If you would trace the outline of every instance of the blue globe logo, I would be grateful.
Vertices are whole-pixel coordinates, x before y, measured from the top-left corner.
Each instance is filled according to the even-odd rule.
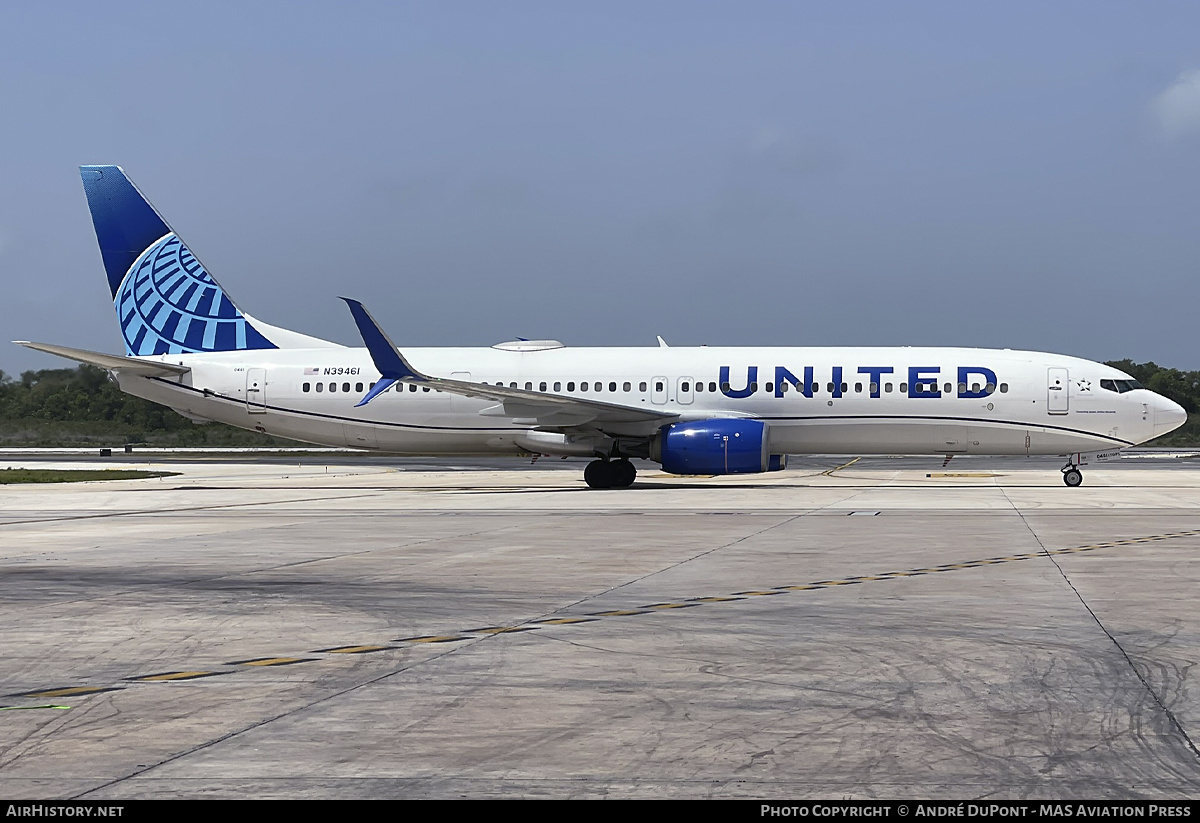
[[[227,351],[275,347],[247,323],[244,317],[175,234],[171,233],[158,240],[141,254],[128,271],[114,300],[128,354],[141,356],[198,352]]]

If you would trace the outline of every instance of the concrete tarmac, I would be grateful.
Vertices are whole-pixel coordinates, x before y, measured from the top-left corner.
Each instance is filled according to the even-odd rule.
[[[1162,798],[1200,794],[1200,689],[1191,680],[1199,655],[1200,460],[1152,454],[1087,467],[1082,488],[1063,486],[1057,460],[954,458],[801,459],[784,472],[737,477],[677,478],[646,464],[630,490],[588,491],[578,461],[445,461],[316,454],[264,458],[132,454],[103,461],[115,467],[171,468],[176,478],[0,487],[0,792],[13,798],[345,797]],[[87,454],[5,454],[0,467],[96,467]]]

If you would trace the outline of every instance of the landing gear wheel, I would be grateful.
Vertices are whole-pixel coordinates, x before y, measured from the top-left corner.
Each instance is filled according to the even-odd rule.
[[[589,463],[584,472],[584,479],[588,486],[595,489],[624,488],[631,486],[636,477],[636,469],[630,461],[626,459],[607,461],[598,459]]]
[[[632,485],[636,477],[636,468],[628,459],[622,459],[609,464],[613,472],[615,481],[612,486],[622,488],[626,488]]]
[[[1071,468],[1063,471],[1063,479],[1065,484],[1069,487],[1077,487],[1081,485],[1082,481],[1082,473],[1077,469]]]
[[[599,489],[611,488],[614,484],[615,476],[608,461],[600,460],[594,460],[585,467],[584,477],[585,481],[590,488]]]

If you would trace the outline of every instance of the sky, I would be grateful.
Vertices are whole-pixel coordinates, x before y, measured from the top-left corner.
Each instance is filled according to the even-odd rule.
[[[1188,2],[691,2],[133,3],[8,3],[0,16],[0,336],[121,353],[123,348],[78,174],[79,164],[120,164],[242,309],[269,323],[350,345],[361,345],[340,294],[362,299],[399,346],[484,346],[516,337],[559,339],[569,346],[672,345],[930,345],[1017,348],[1200,370],[1200,4]],[[0,342],[0,368],[10,375],[67,362]]]

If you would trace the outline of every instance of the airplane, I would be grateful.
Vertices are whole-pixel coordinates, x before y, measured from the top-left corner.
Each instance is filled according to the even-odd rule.
[[[345,298],[365,347],[352,348],[264,323],[242,311],[117,165],[81,166],[81,176],[126,349],[122,356],[20,340],[21,345],[106,369],[122,391],[172,408],[193,421],[213,421],[315,444],[407,455],[540,455],[592,457],[583,474],[589,488],[628,488],[637,478],[633,459],[651,460],[676,475],[732,475],[782,470],[789,455],[1062,455],[1065,485],[1079,487],[1088,456],[1103,457],[1174,430],[1187,420],[1184,409],[1113,367],[1069,356],[1026,351],[969,348],[669,347],[660,336],[657,347],[570,348],[555,340],[512,340],[486,348],[406,348],[402,353],[360,301]]]

